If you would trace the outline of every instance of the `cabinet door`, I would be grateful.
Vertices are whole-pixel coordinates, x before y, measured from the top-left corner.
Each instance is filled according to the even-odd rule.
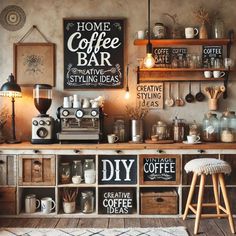
[[[0,188],[0,215],[12,215],[16,214],[16,188],[14,187],[2,187],[4,188]]]
[[[55,185],[55,156],[53,155],[19,155],[19,178],[18,176],[19,185],[25,185],[30,186],[34,185],[39,186],[47,186]]]
[[[0,185],[15,185],[16,175],[16,167],[15,156],[4,155],[0,155]]]

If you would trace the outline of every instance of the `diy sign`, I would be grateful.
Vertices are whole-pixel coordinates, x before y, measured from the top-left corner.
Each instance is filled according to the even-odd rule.
[[[137,157],[135,156],[112,156],[109,155],[105,156],[99,156],[98,161],[98,180],[99,184],[136,184],[137,182]]]
[[[171,48],[163,47],[159,47],[157,48],[153,48],[153,56],[155,60],[156,67],[170,67],[171,63]]]
[[[180,167],[179,163],[180,157],[176,155],[141,155],[140,158],[140,183],[143,184],[152,184],[156,183],[161,184],[177,184],[179,183]]]
[[[131,188],[121,188],[123,189],[115,188],[107,188],[103,189],[99,189],[99,209],[98,207],[99,214],[132,214],[133,208],[135,208],[135,202],[133,198],[133,193],[135,190]]]
[[[205,67],[209,68],[214,66],[213,63],[216,58],[222,59],[223,57],[223,46],[202,46],[202,61],[203,67]]]
[[[136,88],[137,92],[137,102],[140,107],[145,108],[151,109],[155,109],[160,108],[158,109],[163,109],[163,83],[141,83],[143,84],[138,84]]]
[[[124,20],[122,19],[97,20],[85,19],[78,20],[74,19],[64,19],[63,25],[64,27],[64,88],[67,89],[90,88],[123,88],[124,61]]]

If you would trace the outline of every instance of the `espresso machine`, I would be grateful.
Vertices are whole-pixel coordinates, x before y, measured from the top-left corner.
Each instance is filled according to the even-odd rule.
[[[59,107],[57,115],[60,121],[60,131],[57,135],[57,139],[61,142],[65,142],[88,141],[97,141],[97,142],[101,141],[102,135],[103,113],[100,107],[73,108],[73,107],[69,108]]]
[[[52,99],[52,86],[47,84],[35,84],[34,87],[33,92],[34,104],[40,114],[36,117],[32,117],[32,136],[31,143],[36,144],[49,144],[54,142],[53,128],[54,126],[54,119],[47,114],[46,114],[51,105]]]

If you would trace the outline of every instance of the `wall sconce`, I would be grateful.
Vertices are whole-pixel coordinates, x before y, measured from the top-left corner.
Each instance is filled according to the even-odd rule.
[[[16,96],[17,97],[22,97],[21,90],[20,86],[16,83],[15,84],[15,80],[13,74],[11,74],[8,78],[7,82],[3,84],[0,90],[0,96],[6,97],[10,97],[11,98],[12,106],[12,138],[9,140],[7,140],[7,143],[12,143],[10,144],[16,143],[20,143],[21,141],[16,139],[15,128],[15,107],[14,105]]]
[[[152,55],[152,45],[150,39],[151,39],[150,24],[150,17],[151,19],[150,12],[150,0],[148,0],[148,43],[146,47],[146,57],[144,59],[144,66],[149,69],[153,67],[154,67],[155,63],[155,60]]]
[[[127,73],[126,80],[127,78],[126,88],[125,99],[129,99],[130,96],[128,83],[129,69],[129,64],[127,64]]]

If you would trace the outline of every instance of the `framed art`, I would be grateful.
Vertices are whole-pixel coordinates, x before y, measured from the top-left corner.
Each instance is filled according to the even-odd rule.
[[[48,84],[55,87],[55,44],[51,43],[18,43],[14,45],[14,72],[16,79],[17,83],[22,86],[32,86],[35,84]]]
[[[64,47],[64,89],[90,89],[113,88],[123,88],[124,74],[124,35],[125,19],[63,19]]]

